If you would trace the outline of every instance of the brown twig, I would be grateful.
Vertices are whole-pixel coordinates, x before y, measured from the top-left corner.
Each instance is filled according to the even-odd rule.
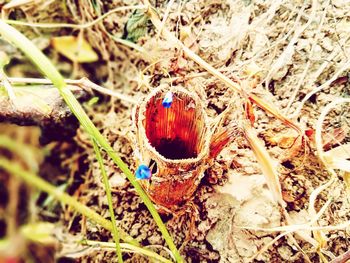
[[[0,122],[8,122],[23,126],[35,125],[41,127],[43,134],[42,139],[44,139],[43,143],[63,137],[71,137],[79,126],[78,122],[65,103],[56,88],[50,85],[39,85],[34,87],[24,86],[26,87],[14,87],[13,90],[17,97],[13,101],[6,96],[0,96]],[[81,100],[85,100],[87,97],[87,92],[80,88],[72,86],[70,88],[76,97]]]
[[[117,98],[125,102],[131,103],[136,105],[137,101],[131,97],[128,96],[120,93],[116,91],[105,88],[94,83],[87,78],[85,77],[78,80],[66,79],[65,80],[66,84],[77,86],[86,90],[94,90],[107,95]],[[9,82],[14,84],[17,83],[26,83],[47,84],[52,84],[51,80],[46,79],[34,78],[8,78]]]

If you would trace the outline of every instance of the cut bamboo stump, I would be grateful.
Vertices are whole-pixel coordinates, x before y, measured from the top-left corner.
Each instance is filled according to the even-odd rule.
[[[136,132],[137,147],[140,154],[138,164],[144,164],[151,168],[152,175],[149,180],[139,180],[142,186],[159,209],[161,211],[172,211],[176,210],[192,197],[200,182],[204,175],[204,171],[208,168],[214,159],[227,144],[233,140],[236,129],[219,127],[210,124],[203,103],[197,94],[180,87],[173,87],[169,90],[173,93],[173,100],[171,105],[168,109],[162,105],[162,101],[169,89],[159,88],[154,90],[137,105],[135,110],[134,121]]]

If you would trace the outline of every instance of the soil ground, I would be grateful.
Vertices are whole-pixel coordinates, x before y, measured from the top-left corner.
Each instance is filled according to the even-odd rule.
[[[328,262],[349,250],[349,223],[341,229],[321,231],[325,241],[321,247],[315,247],[305,236],[318,241],[317,233],[305,228],[277,238],[284,230],[267,231],[261,230],[290,224],[299,225],[309,222],[315,216],[310,207],[311,201],[317,213],[330,200],[319,218],[312,226],[333,226],[349,222],[350,200],[344,172],[338,169],[336,181],[312,199],[313,191],[330,180],[331,175],[317,155],[315,142],[310,135],[308,143],[302,142],[293,129],[254,105],[254,128],[272,158],[279,177],[286,213],[274,200],[261,168],[243,133],[221,152],[202,180],[194,196],[179,213],[162,216],[177,246],[187,262],[308,262]],[[266,102],[273,103],[280,112],[294,121],[304,130],[314,130],[323,108],[337,98],[350,96],[349,64],[350,44],[350,2],[345,0],[325,1],[308,1],[190,0],[186,1],[157,1],[153,4],[161,18],[167,17],[163,27],[172,32],[188,47],[207,62],[231,79],[240,82],[246,94],[255,93]],[[17,26],[50,57],[67,79],[86,77],[102,86],[139,100],[157,86],[180,86],[200,94],[211,121],[226,109],[230,102],[236,101],[230,118],[239,123],[245,118],[243,112],[244,96],[234,91],[189,58],[176,44],[158,34],[151,22],[146,22],[146,30],[135,42],[144,53],[112,39],[122,37],[133,11],[129,10],[110,14],[102,22],[81,30],[61,27],[53,29]],[[40,146],[48,153],[40,163],[40,175],[55,185],[64,185],[69,193],[104,217],[109,218],[108,205],[97,162],[88,135],[80,127],[74,137]],[[47,202],[48,196],[42,194],[30,205],[22,202],[20,215],[24,215],[23,224],[31,217],[56,223],[59,246],[54,248],[58,262],[65,262],[69,259],[79,262],[115,262],[115,253],[109,250],[97,249],[82,249],[73,242],[82,238],[98,241],[113,241],[111,234],[70,209],[53,201]],[[121,172],[108,157],[104,156],[113,195],[114,208],[118,225],[142,244],[167,257],[166,244],[146,207]],[[94,104],[85,103],[84,107],[95,124],[132,171],[136,170],[134,135],[132,120],[133,104],[101,93],[93,93],[99,100]],[[86,23],[117,7],[140,4],[136,1],[68,1],[63,4],[58,1],[47,1],[44,6],[38,1],[11,9],[7,15],[12,19],[21,19],[36,23]],[[324,149],[328,150],[350,142],[349,126],[350,108],[344,104],[330,111],[323,124]],[[51,37],[64,35],[81,35],[92,46],[100,58],[92,63],[73,63],[50,45]],[[1,48],[13,59],[6,72],[13,77],[40,77],[23,55],[1,40]],[[22,128],[2,124],[0,128],[3,134],[9,134],[39,148],[37,128]],[[5,209],[10,198],[24,192],[28,196],[34,195],[33,190],[2,175],[2,185],[7,186],[6,197],[1,198],[1,211]],[[127,262],[147,262],[147,258],[126,252],[123,259]],[[303,98],[319,86],[324,87],[303,103]],[[10,185],[16,185],[15,190],[9,190]]]

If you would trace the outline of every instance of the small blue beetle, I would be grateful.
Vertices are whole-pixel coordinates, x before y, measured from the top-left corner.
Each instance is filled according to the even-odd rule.
[[[143,165],[140,165],[136,171],[135,176],[136,174],[136,178],[141,180],[146,179],[150,179],[152,174],[150,168],[148,166],[141,164]]]

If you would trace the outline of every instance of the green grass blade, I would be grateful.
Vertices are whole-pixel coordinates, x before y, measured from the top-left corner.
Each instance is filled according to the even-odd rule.
[[[105,219],[93,210],[82,204],[74,198],[58,189],[53,185],[47,182],[38,176],[30,172],[26,171],[21,167],[17,164],[10,161],[4,158],[0,158],[0,167],[10,173],[20,178],[28,184],[33,186],[38,189],[47,193],[54,197],[61,202],[71,207],[75,210],[106,229],[112,232],[112,224],[109,220]],[[123,240],[136,246],[139,246],[138,242],[124,232],[121,232],[121,236]]]
[[[96,158],[99,164],[105,188],[110,213],[112,224],[112,231],[116,249],[118,260],[119,263],[123,262],[121,250],[119,242],[120,242],[119,233],[118,229],[117,228],[116,223],[113,206],[112,197],[109,183],[105,168],[103,162],[99,147],[98,146],[94,140],[93,142],[93,146],[96,156]]]

